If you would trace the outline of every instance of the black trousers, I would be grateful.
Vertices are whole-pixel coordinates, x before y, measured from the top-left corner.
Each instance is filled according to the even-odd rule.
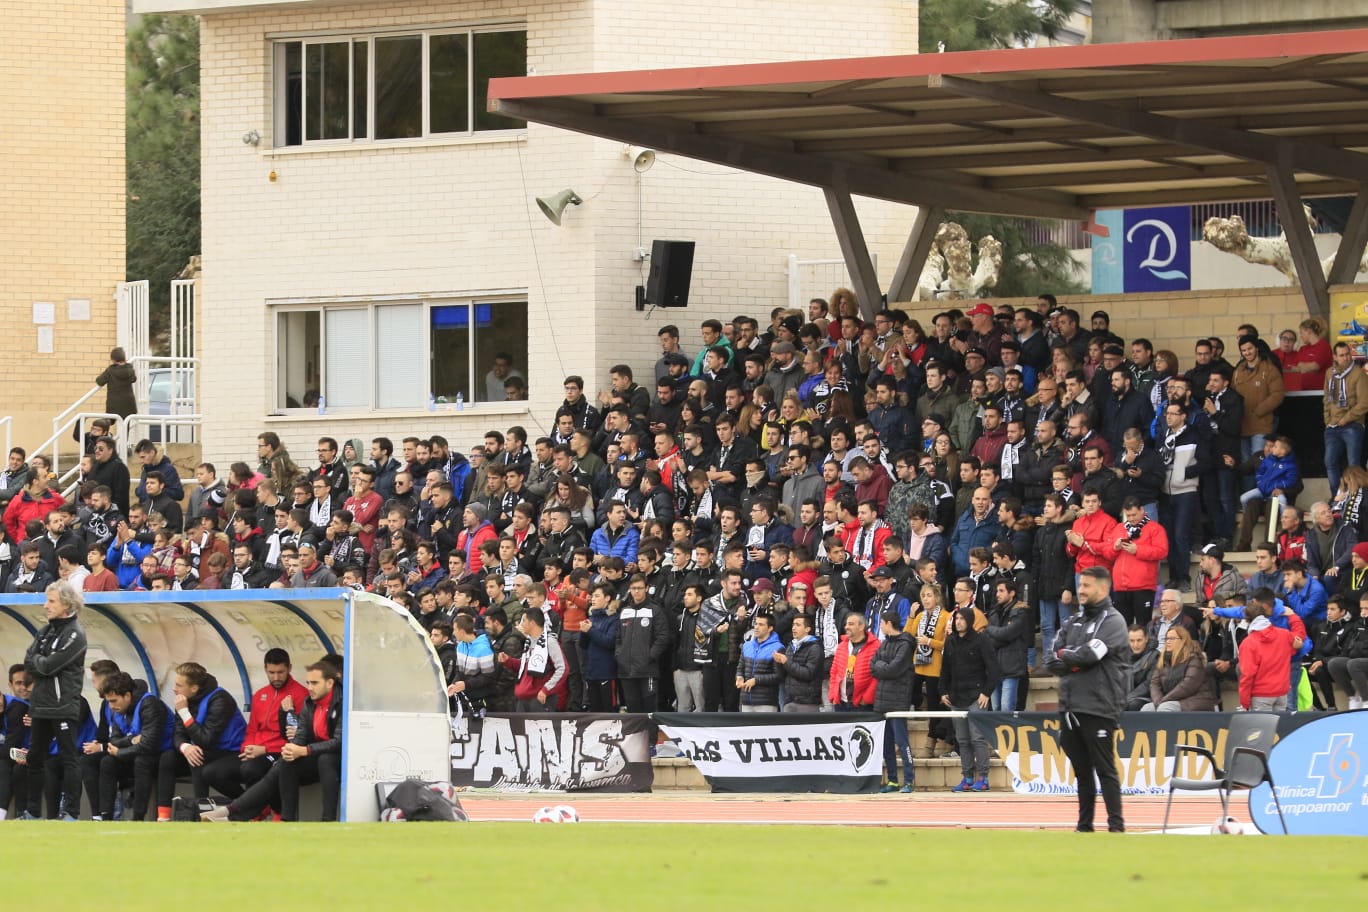
[[[623,706],[629,713],[649,713],[657,710],[657,693],[655,678],[643,677],[641,678],[619,678],[621,689]]]
[[[318,782],[322,788],[322,822],[330,822],[338,820],[341,776],[341,753],[327,753],[303,757],[292,761],[279,760],[273,764],[267,774],[229,805],[230,820],[252,820],[269,806],[279,811],[283,821],[291,822],[299,820],[299,794],[302,786]]]
[[[77,723],[73,721],[33,718],[27,760],[29,771],[29,788],[27,798],[27,812],[35,817],[41,817],[44,792],[44,769],[50,758],[48,753],[54,738],[58,745],[57,761],[61,770],[61,796],[68,814],[74,817],[80,814],[80,795],[79,750],[75,742]]]
[[[92,808],[107,820],[113,820],[115,800],[117,791],[133,786],[133,803],[126,810],[124,820],[139,821],[145,820],[149,802],[157,781],[160,757],[157,753],[122,756],[101,755],[99,767],[99,805]]]
[[[1335,696],[1335,682],[1330,673],[1327,662],[1323,662],[1318,670],[1312,674],[1309,664],[1307,667],[1308,675],[1313,686],[1312,691],[1316,709],[1333,711],[1336,707]]]
[[[735,684],[736,674],[739,662],[723,661],[719,670],[720,698],[720,710],[727,712],[735,712],[739,711],[740,696]]]
[[[640,678],[619,678],[623,707],[630,713],[652,713],[656,711],[658,694],[655,679],[650,677]],[[648,743],[653,750],[657,741],[658,730],[654,723],[650,723],[648,729]]]
[[[1128,626],[1135,624],[1146,624],[1152,619],[1155,589],[1134,591],[1113,591],[1111,596],[1114,607],[1121,613]]]
[[[574,631],[563,631],[561,638],[561,643],[566,662],[568,690],[567,712],[580,712],[585,705],[585,683],[582,671],[583,661],[580,645],[581,633]]]
[[[157,793],[157,807],[170,807],[175,796],[177,777],[186,774],[190,776],[195,800],[209,798],[210,785],[204,774],[207,769],[217,763],[222,763],[223,767],[216,767],[213,775],[219,779],[225,775],[222,771],[229,763],[237,764],[238,751],[204,749],[204,765],[192,768],[180,751],[174,747],[162,754],[159,763]]]
[[[279,754],[274,754],[246,760],[239,760],[235,754],[231,759],[225,758],[206,764],[201,774],[207,787],[230,799],[238,797],[249,787],[264,778]]]
[[[1124,832],[1121,787],[1115,764],[1114,746],[1116,721],[1098,716],[1062,711],[1059,744],[1072,764],[1077,780],[1079,813],[1077,830],[1089,832],[1093,831],[1097,788],[1094,777],[1099,781],[1107,814],[1108,830],[1112,832]]]
[[[617,711],[616,688],[616,682],[612,680],[586,680],[584,684],[588,710],[592,713],[612,713]]]
[[[913,679],[911,704],[913,708],[923,708],[928,711],[938,711],[943,709],[940,699],[939,678],[914,674]],[[953,741],[953,728],[949,720],[932,718],[928,726],[928,738],[949,742]]]
[[[15,817],[27,809],[27,801],[28,767],[17,763],[10,758],[7,748],[0,757],[0,811],[7,811],[13,798]]]

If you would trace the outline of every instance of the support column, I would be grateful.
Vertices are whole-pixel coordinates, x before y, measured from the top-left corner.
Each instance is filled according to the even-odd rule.
[[[883,307],[878,280],[851,196],[842,181],[842,186],[823,188],[839,244],[858,296],[862,317],[867,322],[872,322],[875,312]]]
[[[1353,284],[1356,280],[1365,249],[1368,244],[1368,185],[1360,185],[1359,189],[1348,217],[1334,261],[1326,280],[1329,286]]]
[[[1311,316],[1327,318],[1329,314],[1328,285],[1314,243],[1313,233],[1306,219],[1301,198],[1290,165],[1269,165],[1267,175],[1298,277],[1298,281]]]
[[[889,288],[887,297],[889,302],[902,302],[911,300],[928,257],[937,231],[945,215],[945,208],[936,206],[921,206],[911,230]]]

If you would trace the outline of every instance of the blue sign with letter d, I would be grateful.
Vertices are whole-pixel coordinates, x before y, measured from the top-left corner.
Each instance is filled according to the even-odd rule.
[[[1191,289],[1190,207],[1179,206],[1125,210],[1123,214],[1124,229],[1121,238],[1125,293],[1187,290]]]

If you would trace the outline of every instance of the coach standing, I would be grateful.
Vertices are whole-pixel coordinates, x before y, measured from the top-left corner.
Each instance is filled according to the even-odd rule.
[[[26,653],[24,664],[33,679],[29,714],[32,720],[30,743],[27,760],[30,782],[37,784],[29,789],[27,812],[19,819],[37,819],[41,817],[43,770],[52,740],[57,739],[64,803],[64,820],[79,817],[80,784],[76,736],[79,719],[87,641],[77,616],[83,605],[81,594],[67,582],[59,581],[46,586],[45,612],[49,623],[39,631]]]
[[[1105,567],[1090,567],[1081,572],[1077,588],[1082,611],[1070,617],[1059,631],[1047,668],[1060,677],[1059,702],[1061,717],[1059,744],[1070,760],[1077,779],[1079,811],[1077,831],[1092,832],[1097,788],[1093,776],[1100,780],[1109,832],[1124,832],[1121,791],[1114,755],[1115,731],[1126,702],[1129,664],[1127,624],[1110,600],[1111,575]]]

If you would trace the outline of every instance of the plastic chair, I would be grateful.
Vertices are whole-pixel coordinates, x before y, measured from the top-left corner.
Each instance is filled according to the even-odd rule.
[[[1279,715],[1271,713],[1239,712],[1230,718],[1223,766],[1217,766],[1213,753],[1207,748],[1183,744],[1177,746],[1174,769],[1178,770],[1178,763],[1184,753],[1200,754],[1213,764],[1214,778],[1210,780],[1197,780],[1174,777],[1170,779],[1162,832],[1167,831],[1174,790],[1179,789],[1194,791],[1220,790],[1222,802],[1222,819],[1228,816],[1230,793],[1236,789],[1252,789],[1266,781],[1270,786],[1284,834],[1288,833],[1268,761],[1268,753],[1275,739]]]

